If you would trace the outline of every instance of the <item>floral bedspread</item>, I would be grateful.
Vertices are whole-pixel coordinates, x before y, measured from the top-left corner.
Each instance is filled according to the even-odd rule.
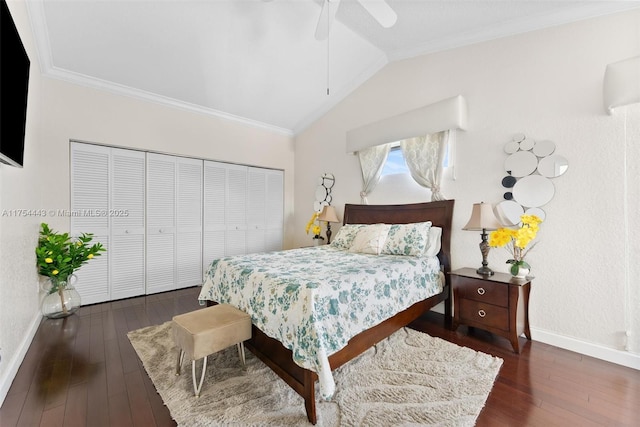
[[[209,300],[233,305],[251,315],[253,324],[269,336],[278,340],[292,352],[295,363],[318,374],[321,396],[330,399],[336,389],[328,360],[329,356],[343,348],[353,336],[380,323],[417,302],[441,292],[443,286],[438,258],[389,255],[372,255],[352,253],[326,245],[322,246],[223,258],[213,261],[205,275],[205,281],[198,300]]]

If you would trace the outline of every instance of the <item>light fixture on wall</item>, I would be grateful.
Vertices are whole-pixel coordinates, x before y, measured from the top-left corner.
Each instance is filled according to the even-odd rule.
[[[331,236],[332,234],[330,226],[330,222],[341,222],[338,218],[334,207],[329,205],[325,205],[322,210],[318,217],[318,220],[327,222],[327,230],[326,232],[327,238],[328,245],[331,241]]]
[[[477,274],[488,276],[495,274],[488,266],[487,257],[490,249],[488,239],[487,230],[494,230],[502,227],[503,226],[498,220],[493,212],[493,208],[491,204],[486,204],[481,202],[473,205],[471,217],[467,224],[463,228],[463,230],[477,231],[481,231],[481,242],[479,246],[483,257],[482,266],[476,270]]]
[[[640,56],[636,56],[631,58],[613,63],[606,66],[604,78],[603,90],[604,106],[608,113],[612,115],[614,108],[636,103],[640,103]]]

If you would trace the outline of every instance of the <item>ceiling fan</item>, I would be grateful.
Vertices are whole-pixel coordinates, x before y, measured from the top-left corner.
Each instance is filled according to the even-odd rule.
[[[380,23],[381,27],[388,28],[393,26],[397,20],[397,15],[393,9],[387,4],[385,0],[357,0],[369,14]],[[332,24],[339,6],[341,0],[323,0],[322,7],[315,34],[316,40],[323,40],[327,39]]]

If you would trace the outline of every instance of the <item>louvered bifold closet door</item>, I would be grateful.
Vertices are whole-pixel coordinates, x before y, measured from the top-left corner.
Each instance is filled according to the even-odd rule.
[[[109,239],[109,179],[110,149],[106,147],[73,142],[71,146],[71,236],[77,236],[83,233],[93,233],[93,243],[101,242],[107,250],[76,271],[77,280],[76,288],[80,294],[83,305],[106,301],[110,299],[109,284],[110,244]]]
[[[203,273],[205,273],[212,261],[225,256],[226,240],[226,194],[227,186],[226,181],[227,165],[223,163],[208,161],[204,161],[204,196],[203,194],[204,205],[203,262]]]
[[[237,255],[246,253],[247,217],[246,213],[247,201],[247,167],[238,165],[227,164],[226,219],[227,230],[226,237],[226,246],[225,251],[227,256]]]
[[[111,300],[126,298],[145,294],[145,152],[130,150],[111,148],[111,213],[110,217],[111,227],[110,276]]]
[[[202,221],[203,199],[203,160],[184,158],[177,157],[177,242],[176,251],[177,279],[177,288],[183,288],[203,284],[202,275]]]
[[[283,244],[284,220],[284,172],[280,170],[266,170],[266,213],[265,250],[270,251],[282,250]]]
[[[176,157],[152,153],[147,153],[147,231],[146,276],[146,293],[149,294],[176,289],[176,266],[175,259],[176,249]]]
[[[266,206],[266,170],[257,168],[248,167],[247,184],[247,253],[265,252]]]

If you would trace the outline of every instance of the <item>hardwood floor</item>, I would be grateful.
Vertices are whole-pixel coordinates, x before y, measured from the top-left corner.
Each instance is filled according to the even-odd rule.
[[[85,307],[65,320],[43,320],[0,411],[0,426],[175,426],[125,334],[129,331],[170,320],[173,315],[198,309],[197,298],[199,287]],[[508,340],[479,330],[468,331],[464,326],[454,333],[443,327],[442,315],[429,313],[411,325],[417,329],[446,340],[503,358],[504,363],[491,393],[477,421],[477,426],[640,426],[640,372],[537,342],[521,338],[522,354],[515,355]]]

